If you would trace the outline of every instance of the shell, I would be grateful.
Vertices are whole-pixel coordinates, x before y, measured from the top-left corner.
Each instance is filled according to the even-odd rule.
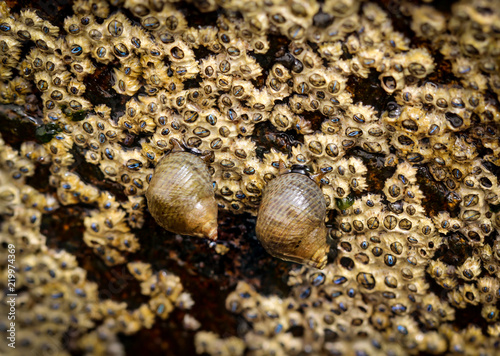
[[[326,202],[322,192],[316,183],[306,175],[298,173],[287,173],[272,180],[264,190],[262,201],[258,213],[256,228],[257,237],[268,252],[275,257],[288,261],[304,264],[321,269],[325,267],[330,246],[327,242],[327,229],[325,224],[326,210]]]
[[[217,240],[217,219],[218,207],[214,195],[214,191],[207,165],[202,159],[188,152],[172,152],[161,159],[156,168],[146,194],[149,211],[159,225],[169,231],[179,234],[210,238],[212,240]]]

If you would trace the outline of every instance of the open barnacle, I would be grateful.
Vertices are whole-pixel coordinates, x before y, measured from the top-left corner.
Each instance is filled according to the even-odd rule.
[[[113,87],[117,93],[130,96],[134,95],[141,87],[141,83],[138,78],[126,74],[127,70],[125,67],[125,71],[114,67],[114,83]]]
[[[412,30],[419,36],[431,39],[445,31],[446,27],[446,23],[445,18],[439,11],[430,6],[421,6],[417,7],[413,7],[411,12],[413,19],[412,26]]]

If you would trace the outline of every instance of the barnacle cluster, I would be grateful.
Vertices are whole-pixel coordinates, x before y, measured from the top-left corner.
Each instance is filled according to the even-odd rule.
[[[70,355],[63,347],[64,335],[71,328],[81,335],[76,348],[87,355],[123,355],[123,348],[117,337],[117,333],[132,334],[143,328],[151,328],[157,315],[164,320],[175,307],[190,309],[193,303],[189,293],[184,291],[179,277],[164,270],[153,272],[150,264],[142,262],[129,262],[127,267],[131,274],[140,282],[141,292],[149,301],[133,309],[126,303],[104,298],[96,283],[89,281],[86,270],[78,265],[76,257],[69,252],[48,247],[46,237],[40,231],[42,215],[57,211],[59,203],[55,196],[41,193],[26,183],[26,178],[34,174],[33,162],[51,162],[43,146],[33,143],[23,143],[20,151],[16,151],[0,139],[0,211],[4,219],[0,230],[2,243],[0,268],[7,281],[8,246],[15,246],[18,258],[13,264],[17,270],[14,286],[22,292],[16,300],[15,323],[17,327],[17,348],[11,348],[5,343],[0,344],[0,349],[5,355],[47,354]],[[93,213],[84,223],[91,226],[107,220],[102,226],[114,224],[117,230],[107,229],[106,236],[123,236],[120,228],[123,217],[114,218]],[[9,304],[1,303],[0,310],[6,317],[9,312]],[[96,243],[96,237],[85,234],[86,243]],[[6,319],[0,323],[2,330],[6,330],[11,323]],[[103,199],[111,199],[105,192],[98,192]],[[114,200],[107,200],[111,207]],[[3,291],[8,294],[6,287]]]
[[[7,244],[14,244],[21,252],[18,286],[23,288],[19,310],[19,352],[78,352],[90,355],[125,353],[116,335],[134,333],[155,323],[155,316],[165,320],[175,307],[188,310],[194,303],[175,273],[156,269],[147,261],[128,259],[142,249],[135,231],[142,228],[148,215],[144,196],[157,164],[179,141],[188,152],[210,158],[209,169],[219,210],[256,215],[266,186],[279,175],[280,162],[322,175],[321,188],[327,206],[329,233],[338,253],[321,272],[309,267],[288,270],[288,295],[262,295],[247,281],[241,281],[226,298],[226,309],[246,320],[238,336],[222,337],[208,329],[196,332],[196,352],[217,355],[374,354],[496,354],[500,347],[500,211],[499,163],[500,151],[500,3],[496,0],[457,1],[447,13],[432,4],[402,1],[391,12],[382,4],[358,0],[261,0],[257,1],[75,0],[70,14],[56,27],[39,10],[12,8],[0,1],[0,101],[2,108],[15,109],[39,128],[53,128],[46,142],[25,141],[15,148],[0,139],[0,202],[1,222],[0,275],[6,275]],[[139,283],[146,302],[138,306],[100,297],[97,287],[70,252],[49,247],[41,230],[43,215],[56,214],[60,206],[84,206],[83,241],[109,267],[126,264],[129,272]],[[81,160],[96,170],[113,192],[75,170]],[[104,104],[92,88],[101,75],[115,96]],[[27,182],[42,168],[48,170],[47,189],[42,194]],[[480,312],[479,324],[456,325],[456,314],[471,310]],[[65,351],[62,345],[69,328],[79,334],[77,346]],[[193,331],[201,326],[197,320],[186,314],[183,326]],[[206,19],[194,20],[186,9],[190,9]],[[403,18],[408,28],[397,25]],[[217,244],[216,252],[228,249]]]

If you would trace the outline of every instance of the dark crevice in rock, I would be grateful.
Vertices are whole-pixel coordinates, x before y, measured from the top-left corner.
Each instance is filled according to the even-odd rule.
[[[136,253],[130,256],[128,260],[152,261],[153,271],[166,270],[180,277],[185,291],[190,293],[195,303],[190,311],[177,311],[168,319],[180,317],[187,313],[194,314],[204,330],[211,330],[220,334],[235,335],[236,329],[236,317],[224,308],[226,297],[235,287],[239,280],[245,280],[254,286],[260,293],[284,296],[288,295],[289,288],[286,283],[286,272],[292,264],[273,258],[267,254],[255,237],[255,219],[247,214],[235,215],[219,211],[219,236],[218,241],[230,249],[223,255],[216,253],[212,242],[195,237],[175,235],[160,228],[148,213],[143,228],[134,232],[139,239],[142,248]],[[169,321],[161,321],[153,327],[181,332],[182,328],[167,325]]]
[[[185,2],[175,2],[174,4],[180,12],[184,15],[189,27],[198,28],[208,26],[213,26],[217,23],[217,19],[221,12],[217,10],[208,12],[199,10],[204,8],[204,1],[197,1],[197,6],[191,3]],[[205,9],[209,9],[206,6]]]
[[[93,106],[104,104],[112,109],[111,115],[114,120],[123,115],[125,111],[125,104],[130,98],[129,96],[121,95],[117,93],[112,87],[114,83],[113,72],[113,66],[105,66],[101,64],[97,64],[95,73],[93,75],[89,75],[84,78],[84,83],[86,87],[86,90],[83,97],[92,103]]]
[[[203,46],[199,46],[198,48],[192,48],[193,51],[196,59],[199,61],[202,59],[205,59],[209,57],[210,56],[216,56],[217,54],[209,50],[207,47]]]
[[[91,184],[97,187],[98,189],[107,191],[113,194],[118,201],[126,201],[127,199],[122,185],[116,182],[104,178],[104,174],[100,170],[99,166],[89,163],[85,159],[83,149],[75,145],[70,151],[76,161],[68,170],[73,171],[79,175],[83,181]]]
[[[453,215],[456,215],[455,209],[459,209],[459,206],[451,206],[447,198],[450,192],[442,182],[436,182],[427,165],[420,165],[418,169],[416,177],[417,179],[417,183],[424,194],[425,197],[422,202],[424,208],[427,216],[436,216],[439,212],[444,211],[452,212]]]
[[[188,79],[183,82],[184,86],[184,90],[194,89],[198,89],[202,90],[202,88],[200,86],[202,79],[199,73],[195,78],[191,79]]]
[[[253,57],[262,69],[262,74],[263,78],[261,78],[260,83],[253,83],[257,88],[261,87],[263,83],[265,83],[267,77],[274,64],[281,63],[281,57],[288,53],[288,49],[290,42],[286,37],[279,35],[268,35],[269,48],[267,52],[262,54],[262,53],[249,52],[249,55]]]
[[[285,132],[277,132],[273,125],[267,121],[255,125],[253,136],[254,141],[258,143],[257,148],[257,154],[259,158],[263,158],[263,154],[269,152],[273,148],[286,154],[290,154],[292,147],[297,145],[302,142],[299,136],[295,132],[290,130]]]
[[[0,133],[2,138],[6,144],[17,150],[19,150],[23,142],[30,141],[37,141],[36,129],[42,121],[36,119],[32,120],[26,115],[22,107],[15,105],[2,105],[0,108],[0,119],[1,123],[0,128]]]
[[[468,240],[462,233],[458,232],[451,232],[446,235],[442,236],[443,240],[447,244],[442,244],[437,250],[433,258],[435,260],[440,260],[445,263],[449,265],[458,266],[462,265],[464,261],[472,255],[472,247],[469,245]]]
[[[354,147],[346,154],[345,158],[349,159],[350,157],[361,158],[362,162],[367,168],[368,172],[366,176],[367,185],[367,189],[363,191],[362,195],[369,193],[373,193],[380,194],[385,185],[385,181],[391,177],[392,177],[397,167],[385,166],[386,155],[367,152],[358,147]]]
[[[30,9],[35,10],[40,17],[48,21],[53,25],[62,29],[65,18],[73,15],[72,6],[74,1],[66,0],[36,1],[27,0],[7,0],[7,6],[11,9],[11,13],[18,13],[24,9]]]
[[[47,193],[55,189],[46,183],[49,182],[49,178],[51,174],[50,169],[49,170],[50,165],[44,165],[37,163],[35,166],[35,173],[32,177],[27,177],[26,183],[34,188],[41,193]]]
[[[356,76],[350,76],[347,82],[347,89],[353,96],[353,103],[355,104],[361,102],[365,105],[369,105],[374,107],[380,115],[389,101],[394,101],[394,97],[386,92],[385,91],[380,84],[380,80],[378,79],[379,73],[373,69],[371,69],[368,78],[363,78]]]
[[[444,59],[443,55],[438,51],[435,51],[429,48],[429,51],[434,59],[434,62],[436,65],[432,73],[422,80],[422,85],[428,82],[432,83],[440,85],[438,86],[454,85],[458,87],[462,87],[460,79],[453,74],[451,62],[448,60]]]

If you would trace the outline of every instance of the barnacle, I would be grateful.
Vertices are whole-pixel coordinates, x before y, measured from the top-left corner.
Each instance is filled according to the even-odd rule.
[[[138,343],[153,348],[190,343],[174,340],[185,327],[192,348],[177,352],[227,355],[302,354],[498,354],[500,269],[499,104],[499,8],[497,0],[456,1],[448,10],[429,1],[376,2],[353,0],[236,1],[76,0],[49,12],[36,0],[26,9],[14,1],[0,3],[0,275],[7,275],[8,244],[16,245],[19,296],[17,348],[0,345],[2,353],[126,354],[118,334],[139,337],[168,334],[167,341]],[[255,218],[259,241],[273,255],[305,265],[299,266],[269,258],[254,238]],[[238,336],[224,328],[230,315],[219,310],[223,303],[238,324]],[[218,241],[172,237],[176,233],[208,237]],[[207,279],[217,287],[217,297],[205,292]],[[124,291],[107,282],[126,279]],[[292,218],[291,203],[304,208]],[[187,167],[187,181],[176,176]],[[303,185],[310,187],[310,194],[301,194]],[[166,332],[143,333],[151,327]],[[283,164],[294,172],[281,174]],[[170,317],[177,322],[157,323]],[[173,233],[157,229],[157,223]]]

